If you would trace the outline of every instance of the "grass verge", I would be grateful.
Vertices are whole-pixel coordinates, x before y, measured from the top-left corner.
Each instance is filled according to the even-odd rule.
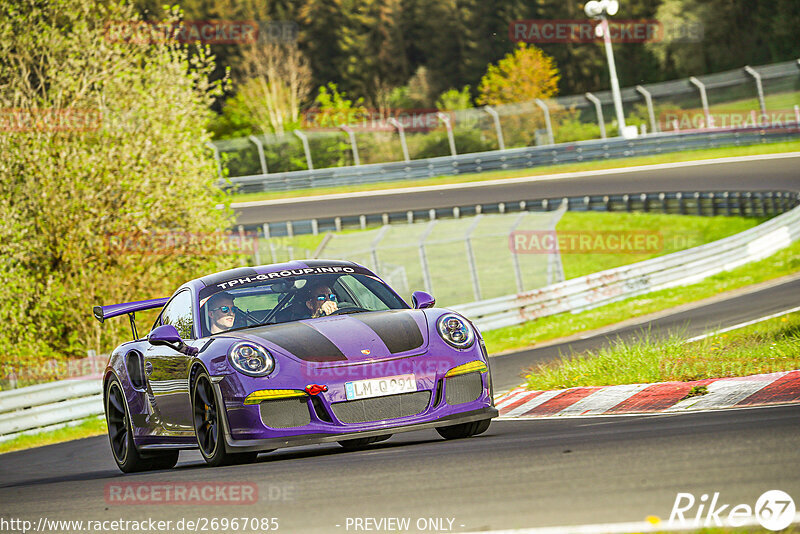
[[[449,175],[417,180],[394,181],[360,185],[314,188],[285,191],[231,194],[231,202],[246,202],[300,197],[365,191],[388,190],[400,188],[463,183],[559,173],[621,168],[643,165],[680,162],[728,157],[789,152],[800,150],[800,141],[775,143],[677,152],[649,156],[556,165],[505,171],[497,171],[459,175]]]
[[[34,434],[22,435],[7,441],[0,442],[0,454],[9,452],[79,439],[89,437],[106,434],[107,430],[105,419],[98,417],[93,417],[85,420],[78,425],[65,427],[58,429]]]
[[[568,313],[545,317],[519,325],[488,331],[483,334],[489,352],[493,354],[517,349],[528,348],[543,342],[610,325],[626,320],[715,296],[721,292],[740,288],[800,272],[800,240],[764,260],[745,265],[728,272],[720,273],[693,285],[657,291],[576,314]]]
[[[703,379],[742,376],[800,369],[800,312],[784,316],[687,344],[681,336],[675,335],[664,341],[656,341],[648,336],[632,342],[618,341],[614,344],[597,352],[588,352],[532,369],[526,377],[527,388],[534,390],[548,390],[584,386],[596,386],[677,381],[691,381]],[[694,394],[703,395],[699,390]]]

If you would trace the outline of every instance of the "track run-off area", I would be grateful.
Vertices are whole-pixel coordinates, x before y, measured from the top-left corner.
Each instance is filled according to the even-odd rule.
[[[740,503],[755,509],[758,498],[768,490],[780,490],[800,501],[800,405],[789,405],[673,414],[506,420],[496,420],[484,435],[445,442],[434,430],[401,434],[361,451],[349,452],[334,444],[284,449],[260,455],[256,463],[208,469],[197,451],[184,451],[176,469],[123,476],[112,460],[107,437],[103,436],[0,455],[0,517],[30,521],[31,530],[87,532],[88,521],[171,521],[168,529],[150,528],[138,532],[211,531],[211,519],[248,519],[247,528],[217,527],[214,531],[326,533],[349,532],[476,532],[556,527],[557,531],[593,532],[643,530],[642,524],[665,530],[680,493],[687,508],[689,494],[697,501],[683,514],[689,520],[704,521],[712,499],[728,513]],[[660,166],[659,170],[624,170],[564,178],[462,186],[435,191],[396,192],[328,199],[285,201],[237,209],[240,219],[268,214],[269,220],[343,215],[384,210],[417,209],[481,201],[641,191],[798,189],[800,185],[800,153],[693,165]],[[492,370],[497,393],[520,385],[520,370],[574,351],[598,349],[618,337],[633,338],[647,328],[656,337],[679,331],[690,337],[798,307],[800,277],[793,276],[626,323],[529,350],[493,356]],[[195,486],[224,488],[204,502],[164,500],[164,491]],[[53,528],[53,520],[84,521],[61,529]],[[149,487],[146,501],[129,488]]]

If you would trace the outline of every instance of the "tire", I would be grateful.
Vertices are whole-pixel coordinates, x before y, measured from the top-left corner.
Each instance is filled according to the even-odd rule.
[[[112,378],[106,387],[105,404],[105,411],[109,440],[113,457],[120,470],[125,473],[139,472],[154,469],[154,458],[142,457],[136,448],[133,438],[131,419],[124,397],[124,392],[117,378]],[[159,468],[171,468],[177,461],[178,451],[174,451],[175,462],[171,465],[159,464]]]
[[[174,467],[177,463],[179,458],[179,449],[178,450],[160,453],[156,456],[146,458],[151,464],[151,469],[155,470],[170,469]]]
[[[391,434],[387,435],[384,435],[366,438],[358,438],[338,441],[339,445],[345,449],[350,451],[359,450],[365,448],[371,444],[389,439]]]
[[[204,370],[198,374],[192,386],[192,402],[193,424],[199,449],[206,463],[213,467],[238,463],[254,462],[259,452],[252,452],[232,454],[226,451],[224,440],[223,420],[222,407],[218,405],[209,376]]]
[[[489,428],[491,421],[490,419],[483,420],[449,426],[436,428],[437,432],[445,439],[459,439],[481,434]]]

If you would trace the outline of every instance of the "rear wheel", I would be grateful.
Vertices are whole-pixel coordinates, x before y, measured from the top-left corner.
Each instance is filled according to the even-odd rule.
[[[205,372],[201,372],[194,382],[192,389],[193,423],[200,451],[207,464],[213,466],[229,465],[235,463],[245,463],[256,460],[258,452],[253,452],[233,454],[226,451],[224,441],[222,421],[222,407],[217,404],[210,378]]]
[[[489,418],[484,420],[460,424],[449,426],[436,428],[437,432],[445,439],[457,439],[464,438],[483,433],[489,428],[491,421]]]
[[[113,458],[122,472],[129,473],[155,469],[170,469],[177,463],[179,451],[170,451],[151,457],[143,457],[137,450],[134,442],[130,415],[127,408],[122,387],[117,379],[113,378],[107,385],[105,411],[109,437]]]
[[[358,438],[338,441],[339,445],[348,450],[357,450],[365,448],[371,444],[389,439],[391,434],[387,435],[384,435],[366,438]]]

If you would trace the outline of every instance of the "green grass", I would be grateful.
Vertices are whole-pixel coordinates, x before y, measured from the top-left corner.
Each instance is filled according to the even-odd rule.
[[[101,417],[93,417],[85,420],[78,425],[65,427],[55,430],[26,435],[22,435],[7,441],[0,442],[0,454],[20,450],[79,439],[94,436],[106,434],[107,430],[105,419]]]
[[[483,334],[489,352],[493,354],[530,347],[543,342],[610,325],[626,320],[715,296],[720,293],[800,272],[800,240],[790,246],[763,260],[745,265],[728,272],[720,273],[693,285],[662,290],[575,314],[567,313],[544,317],[519,325],[488,331]]]
[[[526,379],[527,388],[534,390],[548,390],[584,386],[596,386],[677,381],[685,382],[711,378],[733,377],[800,369],[800,313],[793,313],[723,334],[713,336],[687,344],[682,336],[676,334],[664,341],[656,341],[648,336],[632,342],[617,341],[610,347],[579,354],[529,370]],[[701,395],[705,392],[698,388],[694,395]]]
[[[322,195],[379,190],[390,190],[399,188],[476,182],[547,174],[621,168],[644,165],[690,161],[726,157],[790,152],[800,150],[800,141],[778,143],[677,152],[657,155],[578,163],[555,165],[509,171],[497,171],[450,176],[443,176],[426,179],[384,182],[371,184],[331,187],[302,189],[289,191],[264,192],[239,194],[231,193],[231,202],[243,202]]]

